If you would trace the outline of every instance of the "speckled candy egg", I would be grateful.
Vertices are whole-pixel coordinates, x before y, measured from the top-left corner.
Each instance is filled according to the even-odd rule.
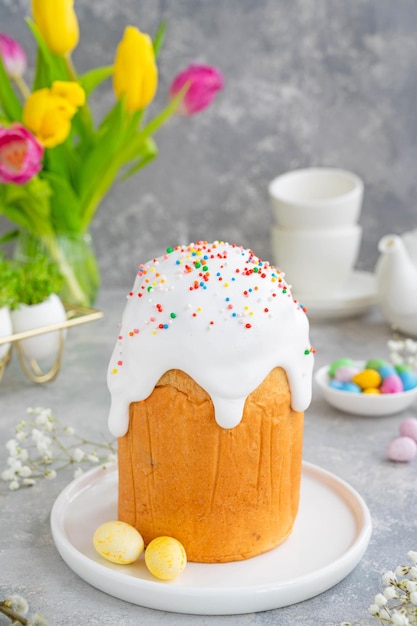
[[[381,387],[380,385],[380,390],[382,394],[387,394],[398,393],[403,391],[403,384],[400,377],[396,374],[391,374],[386,377],[382,382]]]
[[[407,391],[413,389],[417,386],[417,378],[413,372],[409,370],[404,370],[397,373],[400,378],[402,382],[404,391]]]
[[[407,462],[412,460],[417,454],[417,443],[411,438],[406,436],[402,436],[394,439],[389,445],[387,449],[387,455],[390,460],[398,462]]]
[[[93,537],[93,544],[97,552],[106,559],[114,563],[121,564],[128,564],[137,560],[144,548],[144,544],[143,539],[139,532],[132,526],[122,521],[108,521],[99,526],[96,530]]]
[[[185,568],[187,561],[186,553],[182,544],[174,538],[165,536],[161,536],[154,539],[149,543],[145,551],[145,563],[150,572],[158,579],[167,581],[176,578]]]
[[[363,390],[370,388],[378,388],[381,383],[381,375],[376,370],[372,369],[365,369],[353,376],[352,381],[359,386]]]
[[[351,381],[353,377],[360,371],[360,368],[354,365],[342,365],[336,369],[334,375],[334,379],[338,381],[345,382]]]
[[[383,359],[378,358],[374,358],[369,360],[365,363],[364,369],[373,369],[378,371],[383,367],[387,365],[389,365],[387,361]]]
[[[344,357],[344,358],[337,359],[337,360],[331,363],[328,370],[328,374],[330,378],[334,377],[336,372],[340,367],[347,366],[354,366],[354,363],[352,359]]]
[[[412,417],[408,418],[404,418],[400,424],[399,429],[400,435],[409,437],[413,439],[413,440],[417,442],[417,419]]]

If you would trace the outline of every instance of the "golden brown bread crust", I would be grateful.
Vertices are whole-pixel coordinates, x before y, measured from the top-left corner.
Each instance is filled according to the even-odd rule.
[[[148,400],[131,404],[129,431],[119,442],[119,519],[134,525],[144,537],[145,544],[158,535],[173,536],[183,543],[189,561],[213,563],[242,560],[263,553],[279,545],[290,533],[298,510],[302,455],[303,413],[292,411],[290,404],[290,394],[285,370],[276,367],[247,399],[241,424],[231,429],[223,429],[215,423],[213,405],[208,394],[182,371],[172,370],[163,375]]]

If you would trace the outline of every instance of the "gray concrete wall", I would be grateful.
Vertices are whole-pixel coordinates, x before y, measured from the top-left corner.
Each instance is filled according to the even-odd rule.
[[[361,222],[365,231],[357,267],[372,270],[376,262],[378,238],[389,232],[401,233],[417,226],[416,174],[417,170],[417,1],[401,0],[170,0],[76,0],[75,4],[81,27],[81,41],[74,54],[74,62],[80,71],[112,62],[115,47],[129,22],[152,34],[162,18],[168,21],[167,37],[160,61],[160,84],[153,111],[164,105],[168,86],[174,74],[192,61],[203,61],[221,68],[225,77],[225,89],[210,109],[191,119],[174,118],[157,136],[160,154],[156,161],[131,180],[115,187],[105,200],[92,226],[104,286],[131,285],[137,263],[161,253],[167,246],[202,239],[222,239],[252,247],[259,256],[270,258],[269,232],[272,220],[267,191],[268,180],[289,169],[312,165],[327,165],[352,169],[365,180],[365,197]],[[29,0],[0,0],[0,30],[18,38],[30,50],[31,40],[22,18],[29,10]],[[100,117],[114,101],[110,83],[94,104],[95,113]]]

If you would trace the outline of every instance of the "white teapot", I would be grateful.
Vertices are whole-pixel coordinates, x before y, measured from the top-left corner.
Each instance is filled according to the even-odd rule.
[[[391,234],[385,236],[379,241],[378,248],[381,254],[376,267],[376,278],[379,303],[386,319],[396,330],[408,335],[417,336],[417,229],[399,236]]]

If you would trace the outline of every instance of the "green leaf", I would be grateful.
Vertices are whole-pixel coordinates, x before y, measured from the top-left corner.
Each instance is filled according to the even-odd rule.
[[[82,210],[85,211],[85,207],[89,204],[91,198],[96,195],[98,188],[107,184],[103,179],[109,177],[109,172],[113,170],[116,164],[115,157],[120,148],[123,144],[126,115],[123,102],[119,101],[113,109],[111,119],[111,124],[107,124],[106,126],[97,137],[97,143],[87,156],[83,162],[83,166],[80,170],[80,176],[77,187],[80,197]],[[113,178],[115,174],[110,174]]]
[[[160,51],[162,47],[165,36],[166,29],[167,25],[166,21],[164,19],[159,25],[154,37],[153,42],[153,47],[156,60],[159,56]]]
[[[15,229],[11,231],[10,231],[2,236],[0,238],[0,245],[2,245],[10,242],[16,240],[19,235],[19,230]]]
[[[66,178],[52,172],[45,172],[43,175],[48,182],[52,191],[52,195],[50,203],[51,211],[51,219],[56,233],[79,233],[81,229],[81,224],[79,212],[80,205],[78,196]]]
[[[26,18],[26,22],[38,46],[38,52],[36,69],[33,89],[36,90],[45,87],[49,87],[54,80],[70,80],[71,78],[66,64],[64,58],[51,52],[35,23],[30,18]]]
[[[113,65],[109,66],[105,66],[91,70],[78,77],[78,81],[85,91],[87,96],[88,96],[103,82],[110,76],[113,74]]]
[[[22,106],[13,88],[10,80],[5,69],[0,54],[0,103],[3,111],[9,122],[16,121],[20,121],[22,117]]]
[[[123,181],[129,178],[138,171],[147,165],[158,156],[158,148],[156,144],[152,138],[148,138],[144,144],[139,157],[135,164],[128,170],[123,175],[120,180]]]
[[[50,223],[50,203],[51,189],[47,181],[42,180],[38,177],[34,177],[29,182],[24,185],[9,184],[0,186],[0,212],[11,221],[25,228],[31,232],[42,234],[48,234],[52,232],[52,227]]]

